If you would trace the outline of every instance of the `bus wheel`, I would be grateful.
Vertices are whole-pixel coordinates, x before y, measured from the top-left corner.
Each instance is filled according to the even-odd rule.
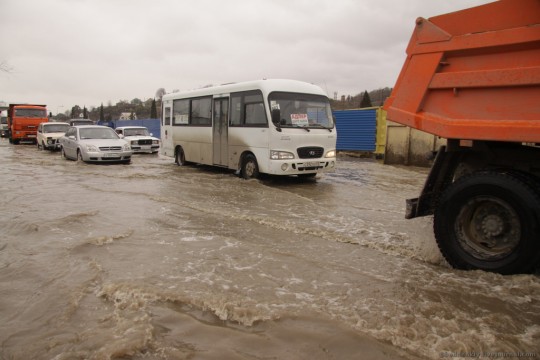
[[[434,230],[437,243],[442,254],[453,267],[460,269],[477,269],[505,274],[525,273],[532,272],[540,259],[540,194],[535,191],[530,179],[508,173],[489,171],[482,171],[461,177],[443,193],[435,210],[434,219]]]
[[[257,161],[254,155],[250,154],[248,154],[244,156],[242,163],[241,172],[241,176],[245,179],[258,178],[259,174],[258,165]]]
[[[179,166],[185,166],[186,164],[185,158],[185,154],[183,150],[183,148],[179,147],[175,150],[175,163]]]

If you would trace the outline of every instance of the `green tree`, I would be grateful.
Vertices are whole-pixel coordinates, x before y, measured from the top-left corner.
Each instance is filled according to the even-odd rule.
[[[372,107],[372,103],[368,91],[367,93],[367,90],[365,91],[360,104],[360,108]]]
[[[156,102],[155,97],[152,101],[151,107],[150,118],[153,119],[157,119],[157,113]]]
[[[81,108],[77,105],[76,105],[72,107],[70,117],[73,119],[78,118],[81,112]]]
[[[103,122],[104,121],[105,121],[104,111],[103,104],[102,102],[100,108],[99,120]]]
[[[136,98],[134,98],[133,100],[132,98],[131,104],[137,106],[142,106],[143,104],[143,103],[140,99]]]
[[[86,106],[84,106],[83,111],[83,117],[84,119],[88,119],[88,112]]]

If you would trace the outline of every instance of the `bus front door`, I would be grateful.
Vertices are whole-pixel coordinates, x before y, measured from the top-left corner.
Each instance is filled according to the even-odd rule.
[[[213,161],[214,165],[228,166],[228,108],[229,98],[218,98],[214,100],[214,104],[213,141]]]

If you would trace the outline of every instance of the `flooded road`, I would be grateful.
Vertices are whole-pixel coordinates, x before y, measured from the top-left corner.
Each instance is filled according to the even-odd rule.
[[[60,154],[37,150],[33,145],[12,146],[4,138],[0,142],[0,344],[0,359],[357,359],[540,358],[540,276],[536,275],[503,276],[477,271],[470,272],[454,271],[444,263],[433,240],[431,218],[404,220],[405,198],[417,196],[428,170],[387,166],[371,160],[339,159],[337,172],[322,176],[315,182],[302,182],[292,179],[241,180],[230,172],[203,167],[177,167],[171,158],[153,155],[135,155],[131,165],[87,165],[61,159]]]

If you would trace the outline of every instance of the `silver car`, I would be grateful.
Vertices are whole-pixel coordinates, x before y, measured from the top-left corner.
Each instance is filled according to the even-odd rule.
[[[130,144],[126,141],[120,138],[112,128],[104,126],[92,125],[83,125],[79,126],[71,126],[60,140],[62,156],[67,159],[88,162],[115,162],[130,163],[132,154]]]

